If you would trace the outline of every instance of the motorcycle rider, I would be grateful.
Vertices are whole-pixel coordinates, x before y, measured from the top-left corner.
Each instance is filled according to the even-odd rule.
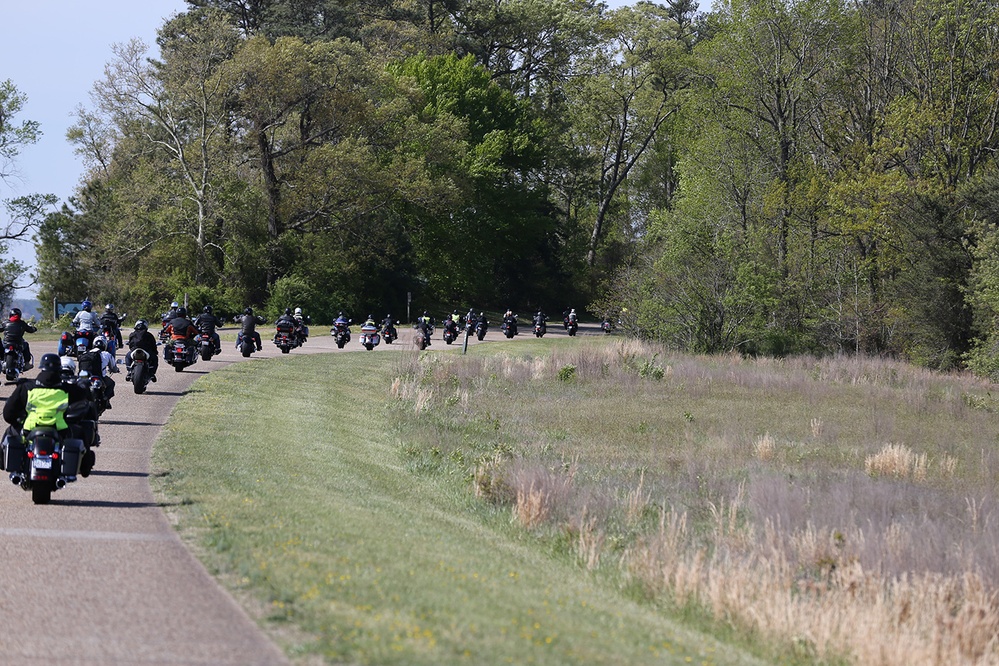
[[[132,353],[135,349],[143,349],[149,357],[149,380],[156,383],[156,372],[158,365],[157,342],[156,337],[148,331],[148,323],[141,319],[136,322],[133,332],[129,336],[127,343],[129,350],[125,357],[126,373],[126,381],[131,381]]]
[[[204,335],[209,336],[214,346],[215,355],[221,353],[220,338],[216,330],[217,327],[221,327],[224,322],[214,315],[212,305],[205,305],[202,312],[193,322],[196,328]]]
[[[516,315],[512,314],[512,310],[508,309],[504,314],[503,318],[503,322],[504,326],[506,326],[508,330],[512,330],[513,334],[516,335],[517,333],[517,320]]]
[[[198,334],[198,330],[187,316],[187,309],[181,305],[176,312],[176,317],[169,322],[165,330],[172,340],[184,340],[187,344],[188,353],[193,356],[195,352],[194,343],[194,339]],[[164,347],[164,359],[169,361],[169,356],[172,352],[171,346]]]
[[[113,372],[118,372],[117,366],[112,355],[107,350],[107,342],[103,336],[97,336],[94,340],[91,349],[77,357],[79,371],[87,373],[88,377],[101,377],[103,381],[104,400],[106,405],[106,409],[111,409],[111,401],[115,392],[115,381],[109,376]]]
[[[256,331],[256,326],[267,322],[263,317],[254,314],[252,307],[247,306],[244,310],[244,314],[239,317],[241,324],[241,330],[237,340],[237,348],[239,347],[244,337],[248,337],[254,342],[257,352],[262,350],[260,334]]]
[[[297,336],[298,322],[294,317],[291,308],[286,308],[283,313],[275,322],[275,327],[276,331],[274,341],[277,342],[279,332],[284,332],[288,334],[297,345]]]
[[[48,353],[41,356],[37,378],[19,382],[4,404],[3,418],[10,425],[6,437],[24,436],[37,426],[54,426],[61,437],[78,434],[66,420],[65,413],[69,405],[85,403],[84,419],[96,421],[97,415],[89,393],[77,384],[64,382],[62,376],[62,362],[57,354]],[[80,472],[86,478],[94,466],[95,456],[92,450],[88,448],[84,455]]]
[[[72,322],[76,330],[79,337],[83,337],[87,339],[89,345],[95,336],[99,333],[101,325],[100,317],[97,314],[92,312],[92,303],[88,298],[81,303],[82,309],[75,316]]]
[[[547,316],[543,312],[542,310],[538,310],[538,311],[534,316],[532,321],[535,328],[540,326],[542,330],[546,329]]]
[[[37,331],[36,327],[22,319],[22,313],[20,309],[15,307],[10,309],[7,321],[0,323],[0,330],[4,331],[3,342],[4,346],[12,344],[19,349],[24,360],[24,371],[33,368],[33,360],[31,356],[29,344],[24,338],[25,332],[33,333]]]
[[[426,347],[430,345],[433,326],[433,319],[425,309],[422,315],[417,320],[417,327],[423,335]]]
[[[100,316],[101,330],[107,330],[114,340],[116,344],[116,349],[123,347],[123,341],[120,326],[123,318],[119,317],[115,311],[114,304],[106,304],[104,314]]]
[[[308,326],[311,322],[311,317],[305,316],[301,307],[296,307],[294,311],[294,318],[298,324],[297,332],[300,339],[300,344],[304,344],[307,340],[309,335],[309,330]]]

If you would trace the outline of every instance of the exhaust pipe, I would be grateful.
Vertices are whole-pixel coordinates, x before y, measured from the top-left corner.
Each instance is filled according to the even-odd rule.
[[[56,489],[61,489],[65,487],[66,485],[66,478],[64,477],[60,477],[56,479],[55,485]]]
[[[20,486],[23,480],[22,474],[18,473],[10,473],[10,479],[13,484],[17,486]]]

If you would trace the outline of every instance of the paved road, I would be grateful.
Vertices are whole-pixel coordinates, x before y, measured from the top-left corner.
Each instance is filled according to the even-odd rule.
[[[145,395],[135,396],[120,374],[113,410],[106,412],[100,426],[103,443],[97,451],[97,466],[91,476],[53,494],[51,505],[34,506],[29,494],[10,484],[0,471],[0,587],[0,664],[93,665],[224,665],[287,664],[286,658],[182,544],[152,494],[148,480],[151,448],[178,399],[199,375],[241,359],[229,342],[220,357],[179,373],[161,363],[158,380]],[[291,354],[361,351],[356,325],[351,343],[343,350],[337,350],[325,327],[315,326],[309,343]],[[411,348],[412,329],[401,328],[402,340],[390,346],[381,344],[375,352]],[[264,351],[252,358],[281,356],[264,331]],[[54,344],[33,343],[35,358],[54,349]],[[436,332],[432,349],[447,348]],[[498,328],[492,329],[486,341],[500,339]],[[0,398],[10,396],[11,386],[2,387]],[[559,325],[551,333],[565,335]]]

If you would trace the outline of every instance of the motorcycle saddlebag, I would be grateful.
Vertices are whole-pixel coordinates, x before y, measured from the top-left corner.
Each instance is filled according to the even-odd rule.
[[[2,456],[0,456],[0,468],[12,473],[20,473],[24,472],[24,464],[26,460],[26,447],[22,438],[16,435],[8,434],[3,437],[2,450]]]
[[[72,438],[68,438],[63,442],[62,455],[62,475],[69,476],[75,476],[79,474],[84,449],[83,440]]]

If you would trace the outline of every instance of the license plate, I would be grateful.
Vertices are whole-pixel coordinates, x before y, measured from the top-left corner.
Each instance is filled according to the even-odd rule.
[[[32,465],[34,469],[52,469],[52,459],[48,457],[43,458],[35,457],[32,461]]]

